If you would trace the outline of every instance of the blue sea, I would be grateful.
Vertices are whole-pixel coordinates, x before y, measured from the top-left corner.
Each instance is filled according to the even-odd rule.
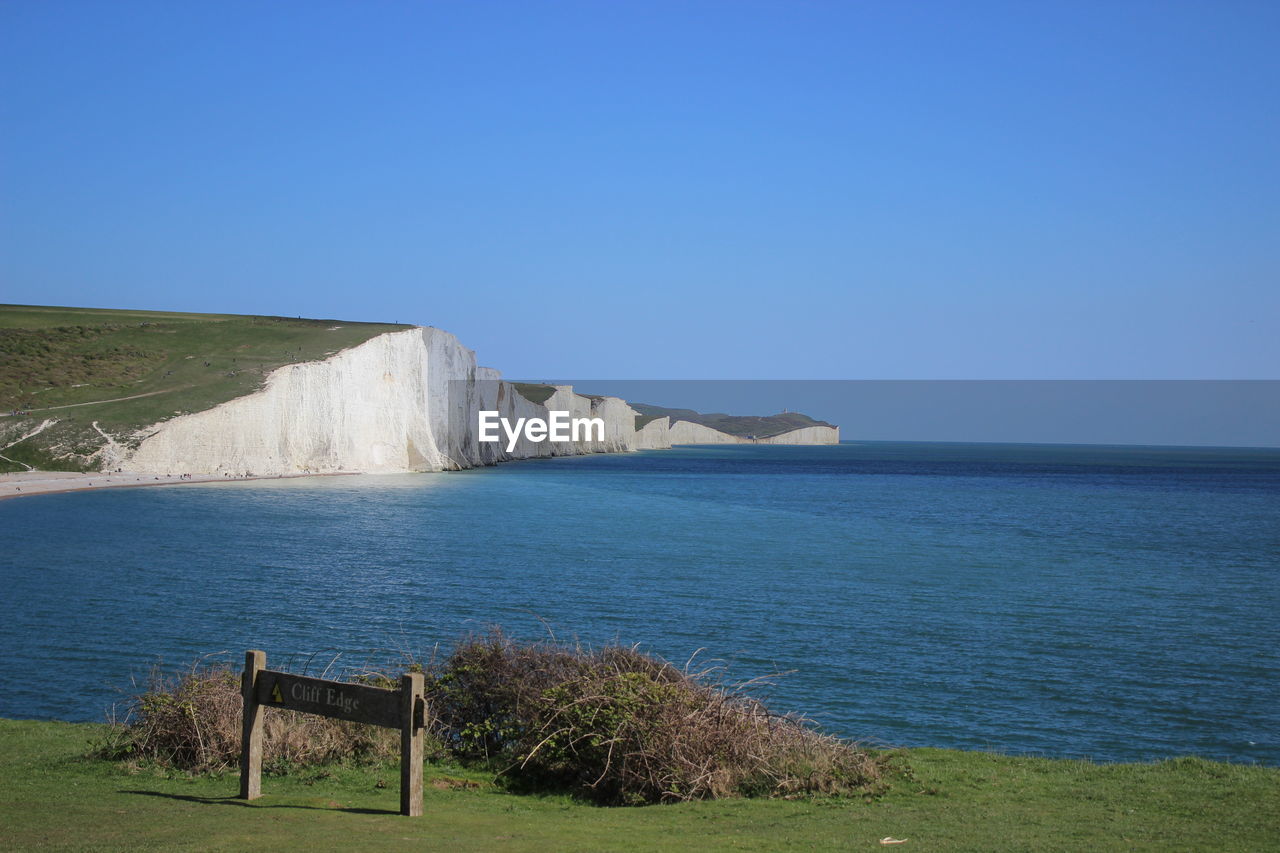
[[[1280,766],[1280,450],[872,442],[820,447],[729,446],[541,460],[457,473],[323,478],[108,490],[0,501],[4,548],[0,558],[0,716],[99,721],[158,665],[176,671],[205,656],[239,665],[246,648],[265,648],[270,665],[318,674],[443,653],[457,636],[499,625],[518,637],[637,644],[682,666],[722,666],[729,681],[774,675],[764,694],[777,710],[801,712],[835,733],[877,745],[927,745],[1112,761],[1152,760],[1186,754]]]

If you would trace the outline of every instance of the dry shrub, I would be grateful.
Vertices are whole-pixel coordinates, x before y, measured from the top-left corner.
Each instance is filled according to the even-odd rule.
[[[498,632],[462,641],[435,674],[429,696],[441,739],[460,757],[494,760],[514,788],[566,790],[604,804],[633,804],[750,795],[784,796],[805,793],[867,793],[877,786],[881,773],[880,760],[855,746],[819,732],[799,717],[771,713],[756,699],[713,681],[706,672],[691,674],[632,648],[612,646],[593,651],[546,642],[517,644]]]
[[[881,790],[882,760],[852,744],[821,733],[800,717],[775,714],[742,689],[728,689],[708,671],[691,673],[630,647],[610,646],[594,650],[548,642],[518,643],[497,632],[462,640],[445,660],[428,666],[427,683],[432,746],[463,760],[487,763],[514,789],[567,791],[602,804],[637,804],[738,796],[875,793]],[[100,752],[114,758],[149,760],[192,772],[221,772],[238,766],[242,720],[239,672],[223,667],[196,667],[176,678],[154,674],[150,688],[137,698],[130,722],[117,727]],[[398,756],[399,732],[267,707],[264,711],[264,766],[269,772],[344,759],[386,759]],[[383,677],[365,681],[393,687],[394,680]]]
[[[175,677],[153,672],[149,689],[135,699],[129,720],[117,726],[99,751],[110,758],[154,761],[163,766],[195,772],[220,772],[239,766],[243,708],[239,672],[224,666],[196,668]],[[399,732],[367,725],[264,707],[263,753],[264,769],[277,773],[293,767],[353,758],[375,760],[399,756]]]

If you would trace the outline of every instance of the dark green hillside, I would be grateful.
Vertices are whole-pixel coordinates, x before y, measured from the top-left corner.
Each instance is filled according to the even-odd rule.
[[[514,382],[513,385],[517,393],[533,403],[541,405],[547,401],[555,392],[554,386],[538,383]]]
[[[103,443],[92,423],[117,436],[177,414],[203,410],[258,389],[270,371],[289,363],[317,360],[386,332],[410,327],[401,325],[263,316],[203,314],[7,305],[0,305],[0,455],[0,471],[25,470],[22,462],[39,468],[77,470],[85,464],[81,457]],[[10,443],[49,418],[59,422],[32,439]]]
[[[670,417],[672,423],[681,420],[693,422],[733,435],[742,437],[751,436],[766,438],[800,428],[814,426],[835,426],[824,421],[816,420],[804,414],[788,412],[769,416],[743,416],[718,413],[704,414],[688,409],[674,409],[645,404],[631,403],[632,408],[641,414],[636,419],[637,429],[654,419],[665,416]]]

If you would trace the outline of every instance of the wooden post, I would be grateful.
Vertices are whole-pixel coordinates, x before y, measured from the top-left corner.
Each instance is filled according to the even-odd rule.
[[[242,681],[243,713],[240,798],[250,800],[260,797],[261,790],[262,740],[262,710],[256,695],[256,682],[259,671],[265,669],[266,661],[265,651],[249,650],[246,655]]]
[[[424,675],[410,672],[402,677],[400,691],[360,684],[325,680],[266,669],[266,655],[263,651],[251,650],[246,652],[242,681],[243,715],[240,797],[248,801],[260,796],[264,707],[274,707],[378,726],[401,729],[401,814],[420,817],[423,813],[423,758],[426,717]]]
[[[401,779],[400,783],[401,815],[420,817],[423,813],[423,753],[425,714],[424,681],[422,673],[406,673],[401,680]]]

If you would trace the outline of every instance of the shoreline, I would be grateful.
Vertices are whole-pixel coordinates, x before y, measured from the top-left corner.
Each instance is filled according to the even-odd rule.
[[[197,483],[237,482],[335,476],[355,476],[361,472],[332,472],[328,473],[233,476],[204,474],[161,474],[154,472],[124,471],[120,472],[69,472],[36,470],[32,471],[0,474],[0,501],[24,497],[113,488],[130,488]]]

